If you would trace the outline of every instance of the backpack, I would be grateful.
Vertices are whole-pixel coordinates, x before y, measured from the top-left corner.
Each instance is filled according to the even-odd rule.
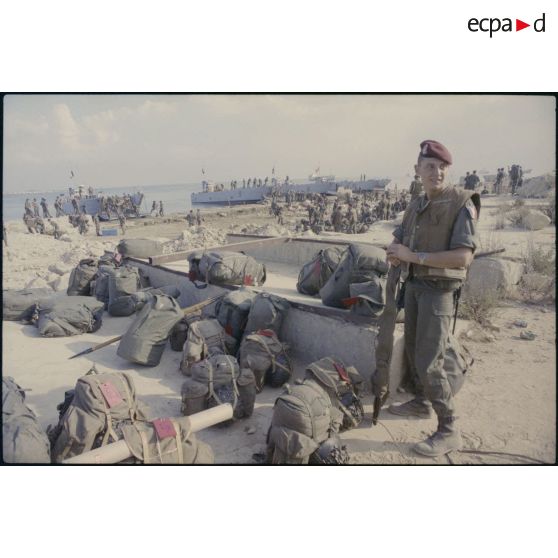
[[[333,247],[318,251],[308,263],[304,264],[299,274],[296,287],[298,292],[312,296],[316,296],[338,265],[343,253],[341,248]]]
[[[337,267],[326,283],[320,290],[320,295],[323,305],[344,308],[343,299],[350,298],[350,285],[354,283],[363,283],[371,281],[378,277],[384,277],[388,270],[384,251],[377,247],[363,244],[351,244],[345,252]]]
[[[67,291],[67,296],[86,296],[90,295],[91,287],[91,282],[94,280],[98,270],[98,263],[96,259],[91,258],[87,258],[81,260],[77,266],[71,271]]]
[[[167,295],[177,299],[180,295],[180,291],[175,285],[170,285],[158,288],[149,287],[141,290],[129,295],[124,295],[117,298],[111,305],[110,312],[112,316],[129,316],[142,309],[146,302],[151,301],[156,294],[163,295]]]
[[[98,266],[98,271],[94,281],[92,281],[92,293],[98,301],[102,301],[105,305],[105,309],[108,309],[109,295],[109,276],[115,272],[116,270],[115,266],[110,264],[103,264]]]
[[[231,292],[224,297],[218,300],[215,306],[215,317],[228,334],[240,341],[247,323],[249,313],[254,299],[257,295],[252,291],[244,289]]]
[[[380,316],[385,306],[386,300],[386,278],[377,276],[368,281],[363,283],[353,283],[349,285],[350,298],[343,300],[344,305],[350,306],[350,311],[358,315],[376,318]]]
[[[355,367],[347,367],[339,360],[332,357],[326,357],[306,366],[305,377],[315,381],[327,392],[333,407],[340,410],[343,415],[340,430],[347,430],[357,426],[362,422],[364,415],[364,409],[359,395],[362,379]]]
[[[113,314],[113,306],[116,304],[118,308],[118,299],[121,297],[130,295],[137,292],[140,285],[140,279],[138,269],[130,266],[123,266],[108,275],[108,294],[109,298],[108,303],[108,310],[110,315],[119,315],[117,314]]]
[[[260,330],[245,337],[242,341],[239,351],[239,360],[241,368],[247,368],[253,371],[256,381],[256,388],[259,394],[266,383],[274,387],[279,387],[289,380],[292,374],[292,365],[287,354],[287,345],[280,342],[275,332],[271,330]]]
[[[37,307],[37,306],[45,308],[50,307],[55,296],[51,288],[36,288],[32,289],[14,290],[16,289],[3,290],[3,319],[11,321],[21,321],[19,320],[30,321]]]
[[[121,438],[117,431],[120,423],[145,420],[148,410],[142,403],[136,400],[135,387],[131,378],[127,373],[97,373],[94,367],[77,381],[72,399],[56,426],[50,428],[53,462],[59,462]]]
[[[128,361],[149,366],[157,366],[160,361],[168,338],[172,329],[184,315],[176,299],[166,295],[153,295],[144,305],[122,338],[117,349],[117,354]]]
[[[173,328],[169,338],[171,349],[175,351],[182,352],[186,341],[189,328],[192,323],[201,320],[201,311],[194,314],[189,314],[188,316],[184,316]]]
[[[104,304],[100,301],[88,296],[73,296],[73,297],[56,300],[50,308],[39,310],[36,325],[41,336],[46,337],[60,337],[78,335],[97,331],[102,326],[102,316],[104,309]]]
[[[7,463],[51,463],[49,439],[40,426],[35,413],[25,404],[25,392],[15,381],[12,377],[2,377],[2,439],[3,445],[2,458]]]
[[[244,332],[244,336],[259,330],[266,329],[271,329],[279,336],[281,327],[290,305],[288,301],[275,295],[265,292],[261,292],[253,300]]]
[[[199,252],[189,255],[190,269],[190,279],[193,281],[198,280],[203,281],[209,284],[220,285],[260,285],[264,284],[266,277],[266,272],[265,265],[259,263],[252,257],[239,252],[215,251],[203,252],[201,257]]]
[[[214,455],[210,446],[196,439],[195,435],[188,430],[181,427],[180,422],[169,418],[165,418],[147,422],[122,423],[118,431],[127,444],[136,462],[147,464],[214,464]]]
[[[340,421],[339,413],[332,406],[328,395],[317,383],[311,380],[306,380],[302,383],[293,386],[287,385],[281,395],[276,399],[273,411],[271,425],[267,435],[267,457],[268,463],[277,464],[301,464],[308,463],[310,457],[330,435],[338,430]]]
[[[190,415],[224,403],[230,403],[233,408],[233,417],[237,419],[252,416],[256,396],[255,379],[253,373],[248,369],[240,369],[238,363],[235,358],[229,355],[222,354],[213,356],[191,365],[191,378],[186,379],[182,387],[182,405],[181,410],[184,415]]]
[[[180,368],[184,375],[190,375],[190,366],[215,354],[231,354],[236,349],[236,340],[227,334],[224,329],[216,319],[204,319],[191,323],[188,330],[186,341],[183,347],[183,355]]]

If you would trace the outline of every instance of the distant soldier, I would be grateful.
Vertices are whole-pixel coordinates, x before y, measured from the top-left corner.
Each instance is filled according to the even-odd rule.
[[[54,221],[52,219],[48,219],[49,224],[53,227],[53,237],[57,240],[59,240],[62,235],[59,225]]]
[[[414,179],[410,186],[409,190],[411,195],[411,201],[415,200],[418,196],[420,196],[423,190],[419,175],[415,175]]]
[[[23,220],[29,232],[29,233],[34,234],[38,231],[35,230],[35,220],[30,213],[25,213],[23,216]]]
[[[343,217],[341,209],[339,206],[336,206],[333,211],[332,216],[331,218],[333,227],[335,232],[342,232]]]
[[[196,224],[199,226],[201,226],[202,222],[202,219],[200,209],[197,209],[196,216]]]
[[[79,213],[79,208],[78,203],[76,197],[73,197],[72,200],[71,200],[74,211],[74,212],[77,216]]]
[[[193,226],[193,225],[195,221],[195,217],[192,208],[186,217],[187,222],[190,227]]]
[[[82,235],[86,235],[88,232],[89,228],[89,224],[87,218],[85,214],[81,214],[78,219],[79,233]]]
[[[38,217],[40,216],[38,203],[37,202],[36,198],[33,198],[32,205],[33,211],[33,215],[34,217]]]
[[[102,236],[100,225],[100,220],[98,212],[93,215],[93,222],[95,226],[97,236]]]
[[[163,203],[162,201],[159,201],[159,216],[162,217],[164,216],[164,212]]]
[[[152,216],[156,216],[157,214],[157,202],[155,201],[152,202],[152,206],[150,212],[150,213]]]
[[[348,210],[346,216],[348,223],[348,232],[352,234],[356,234],[356,227],[358,218],[357,215],[356,209],[351,205],[350,205]]]
[[[120,226],[122,233],[122,235],[125,235],[126,231],[126,218],[125,216],[122,212],[118,212],[118,218]]]
[[[478,172],[475,170],[474,169],[473,173],[470,178],[472,186],[471,190],[476,190],[476,189],[480,182],[480,179],[476,173]]]
[[[32,217],[33,215],[32,205],[29,199],[27,198],[24,205],[25,214],[26,214]]]
[[[89,186],[88,191],[89,196],[93,197],[92,196],[94,195],[94,191],[92,186]]]
[[[386,203],[384,211],[384,220],[389,220],[391,215],[391,203],[389,199],[389,197]]]

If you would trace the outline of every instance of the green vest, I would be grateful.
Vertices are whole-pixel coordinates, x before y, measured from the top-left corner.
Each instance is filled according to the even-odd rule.
[[[453,227],[459,212],[471,197],[476,207],[480,210],[480,198],[474,191],[459,189],[449,186],[444,189],[434,200],[428,200],[421,210],[420,208],[424,195],[411,202],[404,215],[402,224],[403,232],[403,239],[402,243],[414,252],[437,252],[449,250]],[[464,280],[466,276],[466,268],[436,268],[425,265],[402,263],[403,276],[407,277],[411,264],[414,277],[422,279],[453,279]]]

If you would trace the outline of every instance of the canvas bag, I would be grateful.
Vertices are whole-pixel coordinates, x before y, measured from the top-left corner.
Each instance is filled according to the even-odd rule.
[[[113,314],[112,308],[117,302],[120,297],[127,296],[137,292],[140,287],[140,279],[138,269],[130,266],[123,266],[108,275],[108,295],[109,293],[108,308],[109,314],[113,315],[119,315],[117,314]]]
[[[308,263],[304,264],[299,274],[296,287],[300,293],[312,296],[319,294],[319,291],[327,281],[338,265],[343,253],[341,248],[333,247],[318,251]]]
[[[275,295],[265,292],[261,292],[253,300],[244,332],[244,336],[259,330],[266,329],[270,329],[280,336],[281,327],[290,305],[288,301]]]
[[[281,395],[277,398],[274,406],[271,424],[267,437],[267,458],[269,463],[276,464],[303,464],[308,463],[309,457],[329,437],[332,432],[337,432],[340,421],[339,413],[332,406],[328,395],[317,383],[311,380],[307,380],[302,383],[293,386],[287,385]]]
[[[74,296],[70,298],[59,299],[54,302],[50,308],[39,311],[36,325],[41,336],[46,337],[60,337],[78,335],[97,331],[102,326],[102,316],[105,304],[91,297],[81,296]]]
[[[238,363],[233,356],[220,354],[222,355],[215,355],[196,363],[191,366],[191,378],[186,379],[182,387],[182,406],[181,410],[184,415],[191,415],[211,407],[225,403],[230,403],[233,408],[233,417],[237,419],[252,416],[256,396],[255,379],[251,369],[240,369]]]
[[[157,366],[160,361],[168,338],[173,327],[184,316],[177,301],[172,297],[165,295],[154,295],[141,309],[120,342],[117,350],[117,354],[128,361],[149,366]]]
[[[117,246],[117,250],[123,257],[133,257],[143,259],[147,259],[151,256],[161,255],[163,253],[164,243],[159,240],[135,238],[133,239],[122,239]]]
[[[170,285],[158,288],[149,287],[141,290],[129,295],[124,295],[117,298],[112,304],[110,310],[111,315],[120,317],[129,316],[142,309],[146,302],[151,301],[154,295],[167,295],[177,299],[180,295],[180,291],[175,285]]]
[[[201,311],[185,316],[174,326],[169,338],[171,349],[175,351],[182,352],[186,341],[190,325],[195,322],[201,320]]]
[[[386,279],[381,276],[377,276],[366,282],[362,283],[354,283],[349,286],[350,298],[344,300],[344,305],[349,305],[352,312],[358,315],[376,318],[382,314],[386,301]]]
[[[93,293],[96,299],[103,302],[106,310],[108,308],[109,296],[109,276],[115,272],[116,270],[115,266],[110,264],[103,264],[98,266],[98,271],[95,279],[92,283],[93,289]]]
[[[343,419],[341,425],[341,430],[347,430],[356,427],[362,422],[364,415],[364,409],[359,395],[362,379],[356,368],[351,366],[347,367],[340,360],[333,357],[325,357],[307,366],[305,372],[305,377],[319,383],[329,396],[333,407],[339,409],[343,414]]]
[[[67,296],[86,296],[90,295],[91,287],[91,282],[94,280],[98,270],[98,263],[96,259],[91,258],[87,258],[81,260],[77,266],[72,271],[70,275],[67,291]]]
[[[55,296],[51,288],[37,288],[33,289],[14,290],[16,289],[3,290],[3,319],[11,321],[21,321],[19,320],[29,321],[32,317],[37,306],[45,308],[50,307]]]
[[[196,439],[196,435],[181,427],[179,422],[169,418],[148,422],[123,423],[119,429],[122,437],[126,442],[136,462],[144,464],[214,464],[214,455],[210,446]],[[155,427],[156,421],[163,421],[171,424],[174,435],[160,435]]]
[[[205,252],[194,265],[190,267],[191,279],[204,281],[209,284],[220,285],[261,285],[265,282],[266,274],[265,266],[259,263],[253,258],[242,253],[212,251],[210,252]]]
[[[186,342],[183,347],[183,354],[180,368],[184,375],[190,375],[190,368],[193,363],[198,362],[215,354],[230,354],[235,351],[236,344],[236,340],[227,334],[224,329],[215,318],[196,321],[189,326]]]
[[[51,429],[52,449],[53,461],[59,462],[90,450],[121,439],[118,433],[118,424],[124,421],[132,422],[145,420],[148,410],[142,403],[136,400],[135,387],[131,377],[126,373],[97,373],[94,368],[77,381],[73,397],[57,426]]]
[[[374,246],[359,244],[351,244],[344,254],[337,267],[326,283],[320,290],[320,296],[323,303],[328,306],[344,308],[343,299],[350,298],[350,285],[354,283],[365,283],[378,276],[386,276],[388,268],[384,251]]]
[[[262,392],[265,382],[273,386],[271,387],[279,387],[289,380],[292,374],[292,365],[287,354],[287,345],[280,342],[275,332],[268,329],[266,330],[260,330],[245,337],[242,342],[239,351],[239,360],[241,368],[247,368],[253,371],[256,381],[256,388],[258,392]]]
[[[25,392],[15,381],[12,377],[2,377],[2,431],[3,447],[2,458],[7,463],[50,463],[50,444],[47,436],[40,426],[35,413],[25,404]]]
[[[248,317],[253,301],[257,294],[252,291],[242,288],[228,294],[223,298],[218,300],[215,306],[215,317],[228,334],[240,341],[247,323]]]

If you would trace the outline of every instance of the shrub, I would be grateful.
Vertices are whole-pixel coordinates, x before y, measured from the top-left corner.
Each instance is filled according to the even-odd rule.
[[[461,300],[458,312],[458,316],[463,319],[471,320],[485,326],[489,324],[491,319],[495,314],[500,304],[502,297],[499,291],[495,289],[489,290],[488,289],[474,296],[468,297]]]
[[[547,249],[536,244],[532,238],[528,240],[525,251],[523,253],[523,258],[526,273],[536,273],[554,277],[555,271],[555,251],[553,246]]]

